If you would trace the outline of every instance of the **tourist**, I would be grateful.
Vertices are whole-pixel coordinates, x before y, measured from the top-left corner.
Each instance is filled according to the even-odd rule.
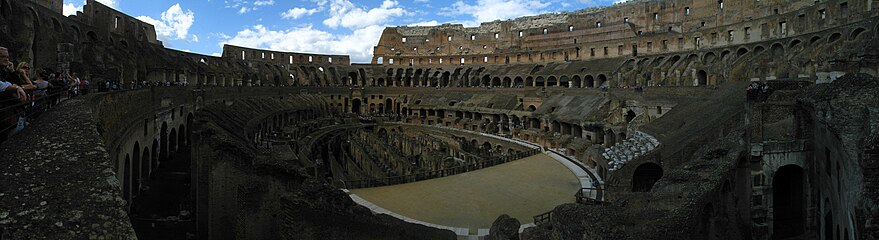
[[[20,85],[23,89],[27,91],[32,90],[36,88],[32,83],[30,79],[30,65],[26,62],[20,62],[16,69],[16,76],[10,78],[10,80],[15,81],[14,84]]]
[[[46,70],[41,69],[37,71],[37,79],[32,82],[35,86],[34,95],[36,99],[44,98],[48,96],[48,89],[54,86],[46,79],[51,79],[52,76],[48,75]]]
[[[8,49],[4,47],[0,47],[0,72],[0,142],[4,141],[9,136],[10,136],[19,125],[21,116],[21,109],[15,106],[28,101],[28,99],[23,87],[13,82],[18,80],[19,76],[14,72],[13,64],[9,59],[9,54]],[[11,79],[16,78],[16,80]]]

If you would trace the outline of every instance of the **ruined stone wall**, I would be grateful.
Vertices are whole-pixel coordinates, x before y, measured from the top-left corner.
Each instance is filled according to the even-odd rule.
[[[726,47],[812,33],[858,21],[876,15],[876,6],[869,1],[865,2],[833,1],[816,3],[811,1],[780,2],[776,1],[742,2],[734,1],[655,1],[633,2],[606,7],[571,12],[553,13],[510,20],[484,23],[479,27],[465,28],[459,25],[444,25],[436,27],[392,27],[386,29],[374,51],[373,63],[406,65],[511,64],[517,63],[571,61],[695,51],[709,48]]]

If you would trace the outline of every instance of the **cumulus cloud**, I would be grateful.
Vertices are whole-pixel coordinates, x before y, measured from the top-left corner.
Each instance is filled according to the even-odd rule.
[[[465,25],[483,22],[488,22],[496,20],[504,20],[529,15],[534,15],[547,8],[551,3],[538,0],[477,0],[475,4],[471,5],[461,1],[457,1],[450,7],[444,8],[441,14],[446,16],[469,15],[473,17],[473,21],[465,21]]]
[[[148,16],[138,16],[137,19],[154,25],[158,36],[161,39],[166,39],[179,40],[188,39],[191,41],[198,41],[198,37],[193,35],[188,37],[188,33],[190,28],[194,22],[195,16],[191,10],[183,10],[179,3],[177,3],[161,14],[160,21]]]
[[[329,17],[323,21],[324,25],[334,28],[341,26],[346,28],[357,29],[385,23],[391,20],[392,17],[402,16],[407,13],[402,7],[398,7],[399,2],[391,0],[384,0],[379,7],[366,10],[356,6],[351,2],[347,0],[320,0],[319,5],[324,6],[329,5]]]
[[[317,9],[296,8],[292,8],[281,14],[282,18],[287,19],[297,19],[306,15],[311,15],[320,11]]]
[[[83,7],[87,2],[84,0],[78,5],[73,2],[67,1],[65,0],[63,4],[62,13],[66,16],[75,15],[77,11],[82,11]],[[98,0],[96,1],[114,9],[119,9],[119,0]]]
[[[257,25],[240,30],[235,36],[221,43],[253,48],[273,49],[279,51],[350,55],[351,61],[365,63],[371,61],[373,48],[377,43],[384,27],[377,25],[370,25],[354,31],[346,35],[335,35],[331,33],[316,29],[311,26],[300,27],[284,30],[274,30],[261,25]]]

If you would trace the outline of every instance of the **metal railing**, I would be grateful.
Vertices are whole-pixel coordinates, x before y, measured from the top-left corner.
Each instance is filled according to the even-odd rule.
[[[31,90],[25,91],[29,98],[23,102],[16,98],[10,97],[0,101],[0,143],[4,142],[8,137],[27,127],[26,123],[38,117],[48,109],[74,96],[68,93],[68,87],[53,87],[53,88],[38,90]],[[35,96],[35,91],[46,91],[45,95],[38,97]],[[9,93],[2,92],[0,89],[0,95]]]
[[[533,217],[534,223],[534,224],[538,226],[542,226],[551,223],[553,212],[554,211],[550,211],[535,216]]]
[[[350,189],[376,187],[400,184],[413,182],[443,177],[450,176],[490,167],[528,157],[540,153],[540,149],[533,149],[508,156],[493,157],[488,160],[460,166],[444,169],[426,172],[415,173],[407,175],[383,178],[344,181],[345,188]]]

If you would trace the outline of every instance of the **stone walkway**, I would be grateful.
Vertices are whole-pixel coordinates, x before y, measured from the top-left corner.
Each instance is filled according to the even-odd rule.
[[[559,160],[546,154],[539,154],[534,156],[489,168],[448,177],[384,187],[350,190],[352,199],[378,213],[387,213],[404,220],[454,231],[460,236],[484,236],[495,219],[502,214],[508,214],[525,224],[533,222],[533,216],[549,211],[560,204],[575,202],[574,195],[581,187],[581,179]]]

